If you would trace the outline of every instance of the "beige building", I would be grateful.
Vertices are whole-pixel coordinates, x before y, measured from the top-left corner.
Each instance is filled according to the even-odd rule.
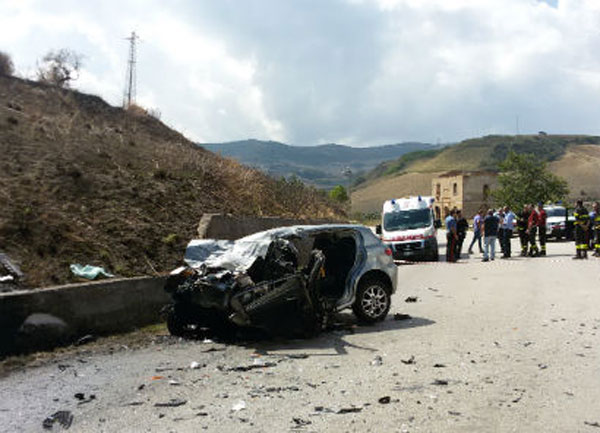
[[[493,201],[490,194],[491,190],[497,186],[497,173],[486,171],[452,171],[443,174],[432,180],[432,196],[435,198],[434,207],[436,218],[445,218],[453,207],[461,210],[466,218],[471,219],[480,208],[485,207],[486,209],[491,206]]]

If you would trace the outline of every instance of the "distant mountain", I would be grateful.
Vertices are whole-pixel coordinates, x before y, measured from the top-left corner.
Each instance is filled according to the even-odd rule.
[[[379,212],[382,204],[387,198],[419,194],[426,195],[431,193],[431,183],[433,178],[444,172],[455,170],[473,171],[478,170],[498,171],[498,164],[506,158],[508,152],[513,151],[520,154],[530,153],[547,162],[550,170],[566,179],[570,189],[570,199],[581,198],[588,200],[600,199],[600,137],[581,135],[551,135],[540,133],[535,135],[521,135],[515,136],[493,135],[465,140],[457,144],[427,151],[419,151],[406,154],[396,159],[384,162],[362,176],[363,183],[356,184],[352,196],[352,210],[369,214]]]
[[[415,151],[435,149],[439,146],[416,142],[410,142],[373,147],[359,148],[336,144],[329,144],[314,146],[294,146],[272,141],[263,141],[251,139],[247,140],[224,143],[205,143],[199,145],[210,151],[234,158],[245,164],[261,169],[271,175],[288,177],[294,175],[306,182],[324,188],[329,188],[339,184],[347,184],[348,178],[343,174],[348,166],[352,172],[352,178],[353,182],[363,173],[371,170],[384,161],[398,158],[407,153]]]

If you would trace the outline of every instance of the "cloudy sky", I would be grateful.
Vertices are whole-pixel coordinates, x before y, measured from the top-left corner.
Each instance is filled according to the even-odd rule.
[[[514,134],[518,124],[520,133],[536,132],[600,134],[600,0],[116,0],[0,0],[0,49],[10,54],[20,75],[32,78],[37,60],[49,50],[66,47],[84,54],[84,69],[74,88],[98,94],[115,106],[122,103],[128,46],[125,38],[133,29],[142,37],[138,47],[138,104],[161,111],[163,120],[192,139],[207,143],[251,138],[270,139],[300,145],[334,142],[362,146],[408,141],[447,142],[494,133]]]

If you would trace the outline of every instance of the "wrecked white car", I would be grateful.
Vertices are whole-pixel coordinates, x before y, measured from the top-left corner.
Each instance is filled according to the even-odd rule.
[[[325,225],[321,226],[296,226],[273,229],[248,236],[235,241],[194,240],[189,243],[185,256],[186,266],[171,272],[164,289],[171,294],[173,302],[166,310],[168,330],[175,335],[183,335],[209,329],[219,332],[243,327],[258,328],[272,335],[301,336],[313,335],[326,327],[331,314],[350,307],[361,321],[374,322],[384,320],[390,308],[392,295],[396,289],[396,266],[391,259],[391,253],[367,227],[350,225]]]

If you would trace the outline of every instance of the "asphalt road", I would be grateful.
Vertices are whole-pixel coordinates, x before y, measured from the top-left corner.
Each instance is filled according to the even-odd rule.
[[[600,342],[597,334],[600,323],[600,259],[570,260],[575,247],[570,243],[550,243],[548,258],[518,258],[482,263],[479,253],[455,264],[441,262],[400,266],[398,290],[388,320],[377,325],[343,327],[310,340],[255,342],[242,346],[159,337],[137,349],[121,347],[116,339],[110,349],[87,346],[45,359],[36,366],[19,369],[0,379],[0,430],[9,432],[42,431],[43,419],[59,410],[71,411],[73,419],[69,432],[195,432],[199,431],[240,432],[310,431],[319,432],[600,432]],[[408,313],[413,319],[394,321],[394,313]],[[352,316],[346,313],[339,318],[352,325]],[[417,296],[417,302],[405,303],[407,296]],[[192,362],[200,363],[198,368],[189,368]],[[74,397],[83,392],[83,400]]]

